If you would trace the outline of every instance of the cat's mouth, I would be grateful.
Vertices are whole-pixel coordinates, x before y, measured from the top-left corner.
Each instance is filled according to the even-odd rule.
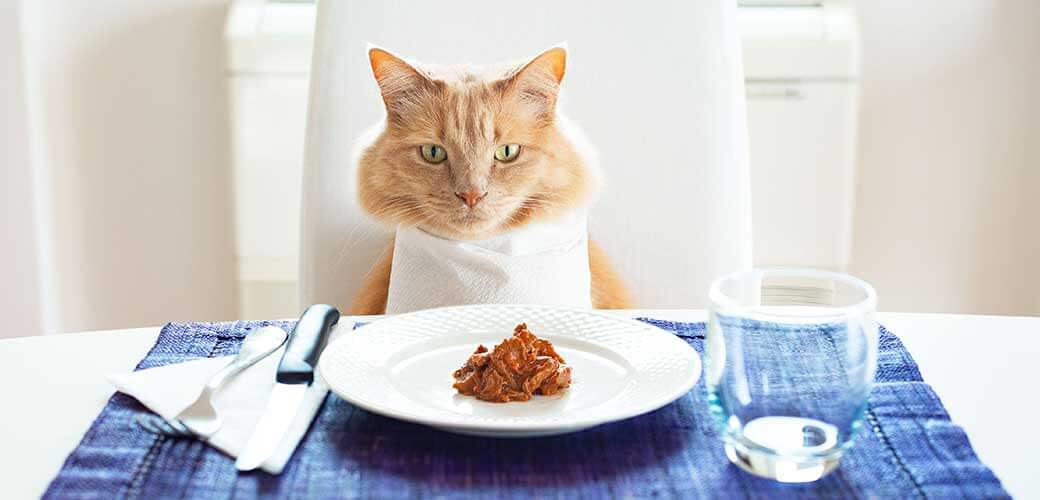
[[[449,218],[449,222],[461,229],[472,229],[485,226],[494,221],[495,218],[489,213],[482,210],[471,209],[467,209],[452,214]]]
[[[487,208],[478,207],[452,211],[426,223],[424,229],[447,238],[460,240],[481,239],[491,236],[504,221],[507,217],[502,216],[500,212]]]
[[[518,219],[517,209],[522,205],[510,197],[497,197],[493,194],[472,207],[459,203],[449,203],[442,199],[428,205],[427,217],[416,225],[430,233],[447,239],[460,240],[480,240],[495,236],[511,227],[511,222]]]

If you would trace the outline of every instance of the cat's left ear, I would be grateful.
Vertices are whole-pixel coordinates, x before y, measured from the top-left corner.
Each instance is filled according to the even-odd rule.
[[[392,120],[401,120],[406,116],[417,111],[422,96],[432,93],[435,87],[434,83],[417,69],[400,58],[385,50],[375,47],[370,47],[368,53],[373,74],[377,82],[388,113],[388,117]]]
[[[549,118],[553,115],[561,83],[565,73],[567,54],[566,49],[562,47],[554,47],[538,55],[505,80],[507,92],[513,93],[525,104],[530,106],[542,117]]]

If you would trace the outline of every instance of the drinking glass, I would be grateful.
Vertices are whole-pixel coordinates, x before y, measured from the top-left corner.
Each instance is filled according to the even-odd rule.
[[[719,428],[729,460],[752,474],[785,482],[809,482],[819,479],[837,467],[843,453],[859,430],[876,369],[879,332],[875,318],[876,292],[867,282],[840,273],[803,269],[758,269],[734,273],[715,280],[710,288],[710,311],[705,353],[705,369],[710,410]]]

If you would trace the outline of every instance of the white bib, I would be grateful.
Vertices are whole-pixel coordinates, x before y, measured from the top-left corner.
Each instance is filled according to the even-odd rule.
[[[588,255],[587,216],[581,211],[547,223],[533,224],[490,239],[477,241],[458,241],[443,239],[416,228],[399,227],[396,233],[386,312],[392,314],[444,306],[474,304],[532,304],[591,309],[591,280]]]

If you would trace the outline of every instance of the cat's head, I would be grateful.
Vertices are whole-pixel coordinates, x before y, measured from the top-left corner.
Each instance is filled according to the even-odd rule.
[[[482,239],[535,220],[546,220],[587,204],[598,185],[598,172],[576,136],[556,113],[558,94],[565,70],[566,52],[563,48],[553,48],[522,64],[502,69],[436,68],[413,65],[379,48],[369,49],[370,62],[386,108],[386,123],[376,138],[362,150],[358,160],[358,185],[361,207],[386,224],[418,226],[431,233],[451,239]]]

